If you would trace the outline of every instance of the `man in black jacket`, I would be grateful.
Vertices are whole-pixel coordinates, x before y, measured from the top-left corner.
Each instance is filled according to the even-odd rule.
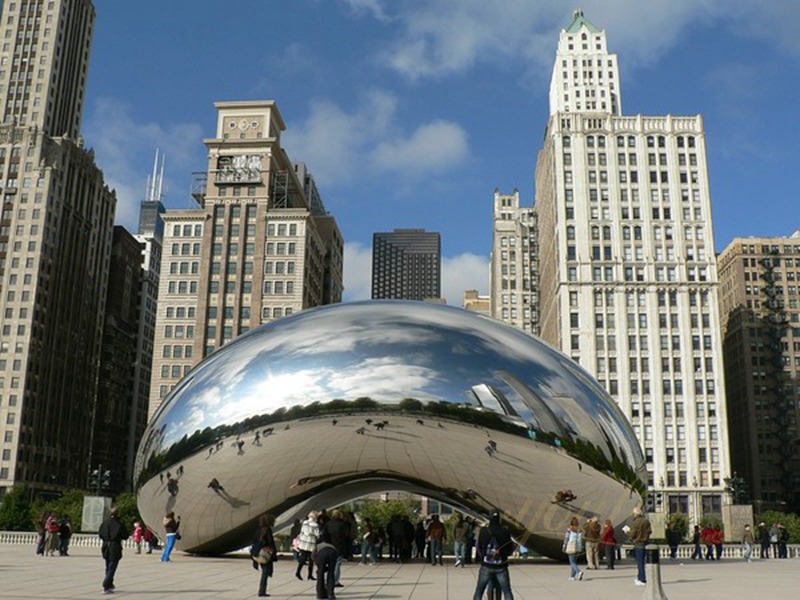
[[[495,510],[491,514],[488,526],[482,528],[477,541],[477,550],[481,565],[473,600],[481,600],[486,587],[491,583],[494,589],[502,590],[504,600],[513,600],[508,567],[508,559],[514,549],[515,543],[512,539],[508,528],[501,524],[500,512]]]
[[[336,562],[335,573],[335,587],[343,587],[340,581],[341,571],[341,564],[345,556],[348,556],[349,547],[352,543],[350,532],[350,524],[344,518],[343,512],[337,509],[333,511],[331,519],[325,523],[321,533],[321,539],[335,547],[339,555]]]
[[[129,533],[125,526],[119,520],[119,509],[115,506],[111,508],[108,518],[101,525],[99,531],[99,536],[103,542],[101,549],[102,555],[105,560],[105,577],[102,585],[104,594],[112,594],[115,588],[114,583],[114,578],[119,562],[122,557],[122,541],[129,538]]]

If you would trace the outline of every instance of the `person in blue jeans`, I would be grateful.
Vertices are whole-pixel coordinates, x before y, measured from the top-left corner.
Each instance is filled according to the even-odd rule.
[[[105,574],[102,585],[103,594],[112,594],[115,589],[114,578],[120,561],[122,557],[122,542],[129,538],[129,533],[126,527],[119,519],[119,509],[115,506],[111,508],[108,518],[104,520],[99,529],[98,534],[102,541],[101,552],[105,562]]]
[[[489,524],[481,530],[476,546],[481,564],[473,600],[481,600],[486,589],[490,584],[497,589],[501,590],[504,600],[513,600],[513,593],[511,587],[508,565],[508,559],[514,548],[515,543],[511,538],[508,528],[501,524],[501,517],[499,511],[493,511],[490,517]]]
[[[634,545],[634,552],[637,565],[638,574],[634,584],[643,586],[646,585],[645,564],[646,546],[650,541],[652,530],[649,520],[643,515],[640,507],[635,507],[633,511],[633,519],[630,527],[627,533],[629,537]]]
[[[164,549],[162,553],[161,560],[163,562],[170,562],[170,556],[179,535],[180,517],[176,518],[173,511],[169,511],[163,519],[163,524],[166,535],[166,540]]]

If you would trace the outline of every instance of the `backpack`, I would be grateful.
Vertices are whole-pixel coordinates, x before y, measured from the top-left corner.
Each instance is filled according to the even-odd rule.
[[[486,547],[486,550],[483,557],[483,563],[490,565],[498,565],[503,564],[505,560],[501,551],[501,547],[496,537],[492,535]]]

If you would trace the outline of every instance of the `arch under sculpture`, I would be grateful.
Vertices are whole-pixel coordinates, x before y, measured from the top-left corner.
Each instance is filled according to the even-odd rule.
[[[329,508],[372,493],[396,490],[414,492],[447,503],[481,520],[497,507],[521,544],[548,556],[561,557],[561,541],[570,517],[599,514],[621,524],[642,501],[646,471],[642,454],[632,429],[612,399],[588,373],[570,359],[534,337],[492,319],[460,309],[435,304],[399,301],[364,301],[307,310],[254,329],[210,355],[177,385],[148,425],[137,455],[135,484],[140,512],[147,523],[157,524],[170,509],[182,517],[180,548],[193,553],[220,554],[249,545],[258,515],[268,511],[278,516],[277,530],[313,509]]]

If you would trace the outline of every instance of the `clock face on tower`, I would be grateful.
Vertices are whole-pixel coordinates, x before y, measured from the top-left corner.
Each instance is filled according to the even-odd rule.
[[[249,130],[259,130],[261,127],[261,120],[257,117],[240,117],[238,118],[231,118],[227,123],[227,128],[232,131],[238,131],[242,133],[246,132]]]

